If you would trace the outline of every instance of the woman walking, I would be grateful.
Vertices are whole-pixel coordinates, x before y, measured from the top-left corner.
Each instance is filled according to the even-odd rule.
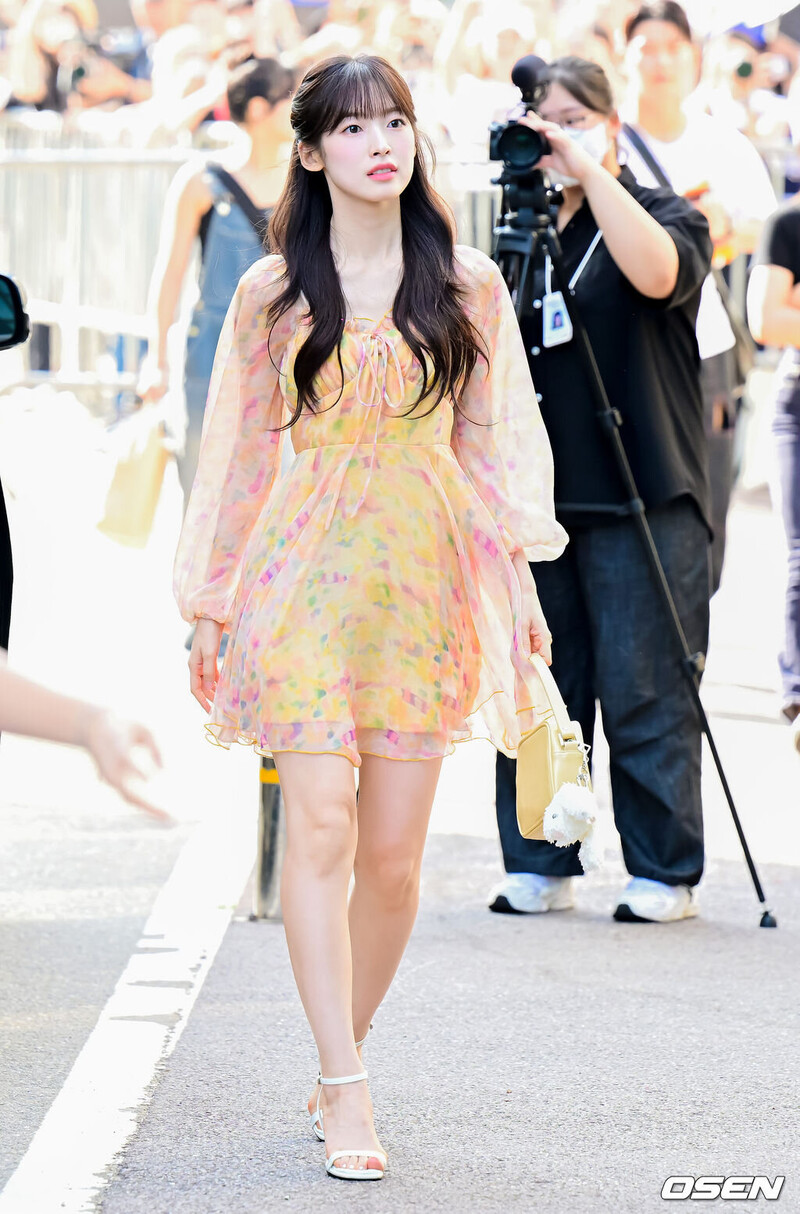
[[[240,282],[219,344],[199,465],[177,556],[176,593],[185,619],[198,622],[190,660],[191,690],[212,718],[208,728],[222,746],[238,739],[274,755],[286,806],[287,847],[281,888],[285,929],[296,982],[319,1050],[321,1077],[309,1103],[313,1126],[324,1138],[330,1175],[379,1180],[386,1169],[358,1049],[402,959],[416,916],[423,847],[442,757],[474,732],[470,716],[479,706],[493,742],[513,753],[537,696],[528,658],[531,648],[550,657],[549,637],[527,560],[556,559],[566,543],[552,503],[552,462],[510,300],[495,264],[472,248],[454,247],[449,214],[428,180],[407,84],[382,58],[342,56],[318,64],[305,75],[292,104],[293,148],[287,184],[270,223],[270,246],[281,252],[256,264]],[[280,428],[290,428],[296,459],[278,483]],[[221,672],[216,661],[223,625],[231,637]]]

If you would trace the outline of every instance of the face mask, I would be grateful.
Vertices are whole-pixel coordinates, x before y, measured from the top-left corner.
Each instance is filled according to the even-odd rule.
[[[586,130],[574,129],[568,129],[566,132],[570,139],[579,144],[593,159],[599,163],[603,161],[609,146],[609,138],[605,122],[601,122],[595,126]],[[563,174],[560,179],[560,185],[565,186],[572,186],[580,184],[576,179]]]

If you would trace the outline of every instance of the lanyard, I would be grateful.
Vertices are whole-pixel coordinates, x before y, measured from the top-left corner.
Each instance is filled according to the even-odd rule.
[[[570,292],[572,292],[596,249],[603,235],[602,230],[598,229],[587,251],[568,284]],[[552,263],[548,252],[545,262],[545,293],[550,296],[552,289],[551,277],[552,269]]]

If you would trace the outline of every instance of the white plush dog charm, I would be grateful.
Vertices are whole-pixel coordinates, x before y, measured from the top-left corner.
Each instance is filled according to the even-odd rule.
[[[557,846],[563,847],[579,842],[580,846],[578,856],[585,872],[600,867],[601,859],[596,833],[597,807],[593,793],[589,788],[570,783],[561,786],[545,812],[543,826],[545,838]]]

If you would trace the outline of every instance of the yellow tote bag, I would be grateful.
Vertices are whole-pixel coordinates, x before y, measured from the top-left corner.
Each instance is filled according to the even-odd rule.
[[[116,437],[119,441],[117,464],[106,499],[104,515],[98,526],[102,532],[117,542],[132,547],[144,547],[149,539],[162,487],[164,474],[169,455],[165,445],[161,408],[155,405],[144,405],[120,424]]]

